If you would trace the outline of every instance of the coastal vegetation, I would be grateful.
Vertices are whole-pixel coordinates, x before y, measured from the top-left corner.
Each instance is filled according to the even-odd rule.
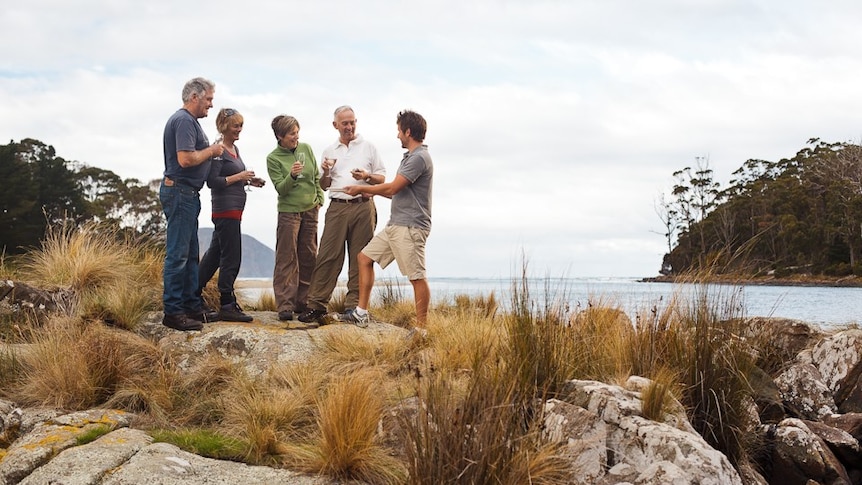
[[[565,483],[571,470],[542,432],[542,402],[565,393],[565,383],[573,378],[618,383],[635,374],[652,380],[643,392],[647,414],[660,417],[670,407],[682,406],[697,432],[738,466],[752,461],[759,448],[744,411],[755,393],[749,375],[767,353],[751,346],[758,341],[741,339],[733,303],[706,285],[694,297],[679,297],[664,305],[643,308],[631,317],[599,296],[585,309],[569,308],[565,295],[531,295],[526,261],[522,278],[513,280],[511,301],[501,305],[493,294],[476,297],[461,295],[433,304],[425,337],[408,340],[391,334],[333,332],[324,337],[319,355],[307,363],[274,364],[265,375],[251,376],[245,369],[214,353],[192,368],[184,368],[150,338],[138,332],[142,314],[158,310],[160,275],[158,246],[91,223],[75,229],[66,225],[50,230],[41,247],[2,262],[0,277],[69,289],[75,296],[63,310],[45,318],[26,308],[4,308],[0,315],[0,397],[24,406],[49,406],[70,411],[106,407],[134,412],[153,437],[202,455],[375,483]],[[411,320],[409,297],[391,286],[376,295],[373,311],[378,319],[404,325]],[[398,409],[399,448],[381,439],[377,429],[392,409]],[[242,302],[248,308],[268,307],[265,302]]]
[[[774,161],[749,159],[735,172],[725,188],[717,182],[707,160],[699,157],[693,165],[673,173],[676,181],[670,194],[658,201],[656,209],[662,221],[668,248],[660,273],[671,277],[696,272],[708,272],[715,277],[748,278],[768,277],[792,279],[801,275],[811,279],[832,279],[862,275],[862,147],[850,142],[830,143],[814,138],[793,157]]]

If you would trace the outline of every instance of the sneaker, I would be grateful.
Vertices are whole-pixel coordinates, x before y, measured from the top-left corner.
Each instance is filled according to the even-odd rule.
[[[165,314],[163,318],[163,325],[170,328],[181,331],[198,331],[203,329],[203,322],[188,318],[185,314],[169,315]]]
[[[253,321],[253,317],[244,313],[239,305],[235,302],[228,304],[222,306],[219,313],[219,317],[222,321],[231,322],[249,322]]]
[[[216,322],[220,320],[219,313],[213,310],[206,306],[203,306],[201,310],[188,312],[186,314],[187,317],[197,321],[205,323],[209,323]]]
[[[366,328],[371,320],[370,313],[366,313],[360,316],[355,310],[351,310],[341,315],[340,320],[348,323],[352,323],[357,326],[361,328]]]
[[[327,312],[325,310],[321,310],[311,309],[299,315],[298,320],[304,323],[309,323],[313,322],[323,326],[326,322],[325,317]]]
[[[290,321],[294,319],[294,315],[293,311],[287,310],[283,311],[279,311],[278,314],[278,319],[281,321]]]

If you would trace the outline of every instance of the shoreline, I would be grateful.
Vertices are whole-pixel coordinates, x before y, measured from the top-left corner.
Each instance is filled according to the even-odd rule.
[[[755,286],[787,286],[810,287],[862,287],[862,279],[854,275],[839,277],[801,275],[784,278],[778,278],[773,276],[757,277],[729,276],[720,275],[718,276],[660,276],[643,278],[638,282],[669,283],[702,283]]]
[[[777,278],[773,276],[757,277],[729,276],[724,275],[712,276],[660,276],[638,278],[636,282],[649,283],[702,283],[757,286],[786,286],[809,287],[862,287],[862,278],[853,275],[841,277],[835,277],[803,275],[784,278]],[[236,279],[235,285],[236,289],[261,289],[272,288],[272,279],[243,279]],[[338,280],[338,286],[346,285],[346,281]],[[407,284],[406,280],[403,284]]]

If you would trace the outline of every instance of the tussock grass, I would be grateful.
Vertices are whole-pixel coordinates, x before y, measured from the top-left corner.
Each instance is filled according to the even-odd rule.
[[[287,460],[293,466],[308,471],[322,474],[338,479],[351,479],[380,484],[402,484],[406,477],[405,468],[377,443],[377,427],[383,413],[385,401],[379,389],[380,370],[364,369],[349,375],[335,378],[317,403],[317,435],[315,440],[303,449],[294,449]]]
[[[434,312],[439,315],[472,315],[484,319],[492,319],[498,314],[499,305],[494,291],[487,295],[477,295],[457,294],[451,300],[447,299],[441,299],[433,306]]]
[[[347,293],[346,289],[336,289],[333,293],[328,303],[327,308],[329,312],[339,313],[343,313],[347,310],[346,303]]]
[[[322,348],[319,360],[329,371],[341,375],[350,373],[365,368],[378,368],[394,373],[405,365],[408,357],[403,336],[399,333],[391,332],[384,334],[372,334],[348,325],[343,331],[326,333],[321,340]]]
[[[143,240],[131,239],[118,229],[91,223],[78,227],[69,221],[58,226],[50,226],[41,248],[27,253],[22,260],[21,269],[35,284],[48,287],[55,286],[72,289],[77,297],[77,307],[68,309],[69,314],[101,318],[119,327],[133,329],[144,313],[157,307],[161,290],[161,252]]]
[[[0,396],[7,397],[11,397],[8,391],[10,387],[19,377],[22,367],[16,351],[11,347],[7,346],[0,341]]]
[[[754,370],[755,358],[748,343],[740,338],[743,319],[739,318],[740,304],[737,293],[733,288],[721,287],[717,289],[704,284],[696,284],[691,295],[675,295],[666,307],[639,313],[636,319],[636,333],[628,346],[633,372],[660,381],[664,380],[661,373],[670,372],[677,376],[681,403],[685,406],[691,424],[712,446],[725,454],[733,464],[741,463],[756,444],[752,440],[755,433],[750,433],[746,409],[752,393],[748,377]]]
[[[495,365],[503,360],[502,348],[507,340],[506,327],[502,325],[495,319],[481,316],[473,312],[468,312],[464,314],[444,315],[431,314],[427,328],[429,335],[427,353],[432,355],[436,367],[456,373],[469,371],[477,360],[482,357],[486,357],[485,361],[490,365]]]
[[[114,392],[129,384],[152,379],[157,365],[164,357],[153,343],[128,332],[109,328],[97,323],[84,323],[70,317],[59,316],[49,320],[45,327],[38,330],[32,346],[21,358],[22,371],[13,386],[15,395],[24,403],[34,405],[44,405],[64,409],[84,409],[97,406],[106,402]]]
[[[313,406],[307,404],[308,397],[302,395],[301,388],[286,388],[267,384],[267,381],[245,380],[235,380],[229,392],[230,399],[226,399],[222,424],[231,436],[236,436],[247,444],[244,460],[256,464],[274,465],[281,462],[281,456],[289,452],[287,443],[305,440],[311,425],[314,421]]]
[[[642,414],[645,418],[659,422],[664,422],[663,415],[673,408],[678,397],[678,382],[677,374],[672,370],[666,367],[660,367],[652,373],[650,384],[642,392]]]
[[[425,379],[419,389],[420,407],[415,415],[405,415],[403,425],[410,484],[465,483],[526,483],[543,484],[572,483],[568,463],[559,458],[555,445],[543,442],[540,436],[538,415],[530,413],[527,398],[518,387],[518,383],[507,378],[503,372],[479,358],[472,367],[472,377],[463,389],[453,387],[455,380],[445,372],[437,372]]]
[[[412,323],[415,319],[416,315],[415,306],[411,295],[409,302],[406,300],[386,300],[386,304],[370,309],[375,320],[382,321],[404,328],[412,327]]]
[[[277,307],[275,301],[274,293],[271,291],[263,291],[258,297],[256,301],[246,303],[246,302],[241,303],[242,307],[250,310],[259,311],[276,311]]]

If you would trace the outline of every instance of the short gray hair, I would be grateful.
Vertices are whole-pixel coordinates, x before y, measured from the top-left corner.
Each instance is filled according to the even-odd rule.
[[[186,82],[182,92],[182,99],[183,103],[190,101],[193,95],[203,96],[208,92],[214,90],[216,84],[207,79],[200,77],[196,77]]]
[[[337,108],[334,112],[334,118],[338,116],[341,113],[347,111],[353,112],[355,115],[355,112],[351,106],[347,105],[342,105]]]

